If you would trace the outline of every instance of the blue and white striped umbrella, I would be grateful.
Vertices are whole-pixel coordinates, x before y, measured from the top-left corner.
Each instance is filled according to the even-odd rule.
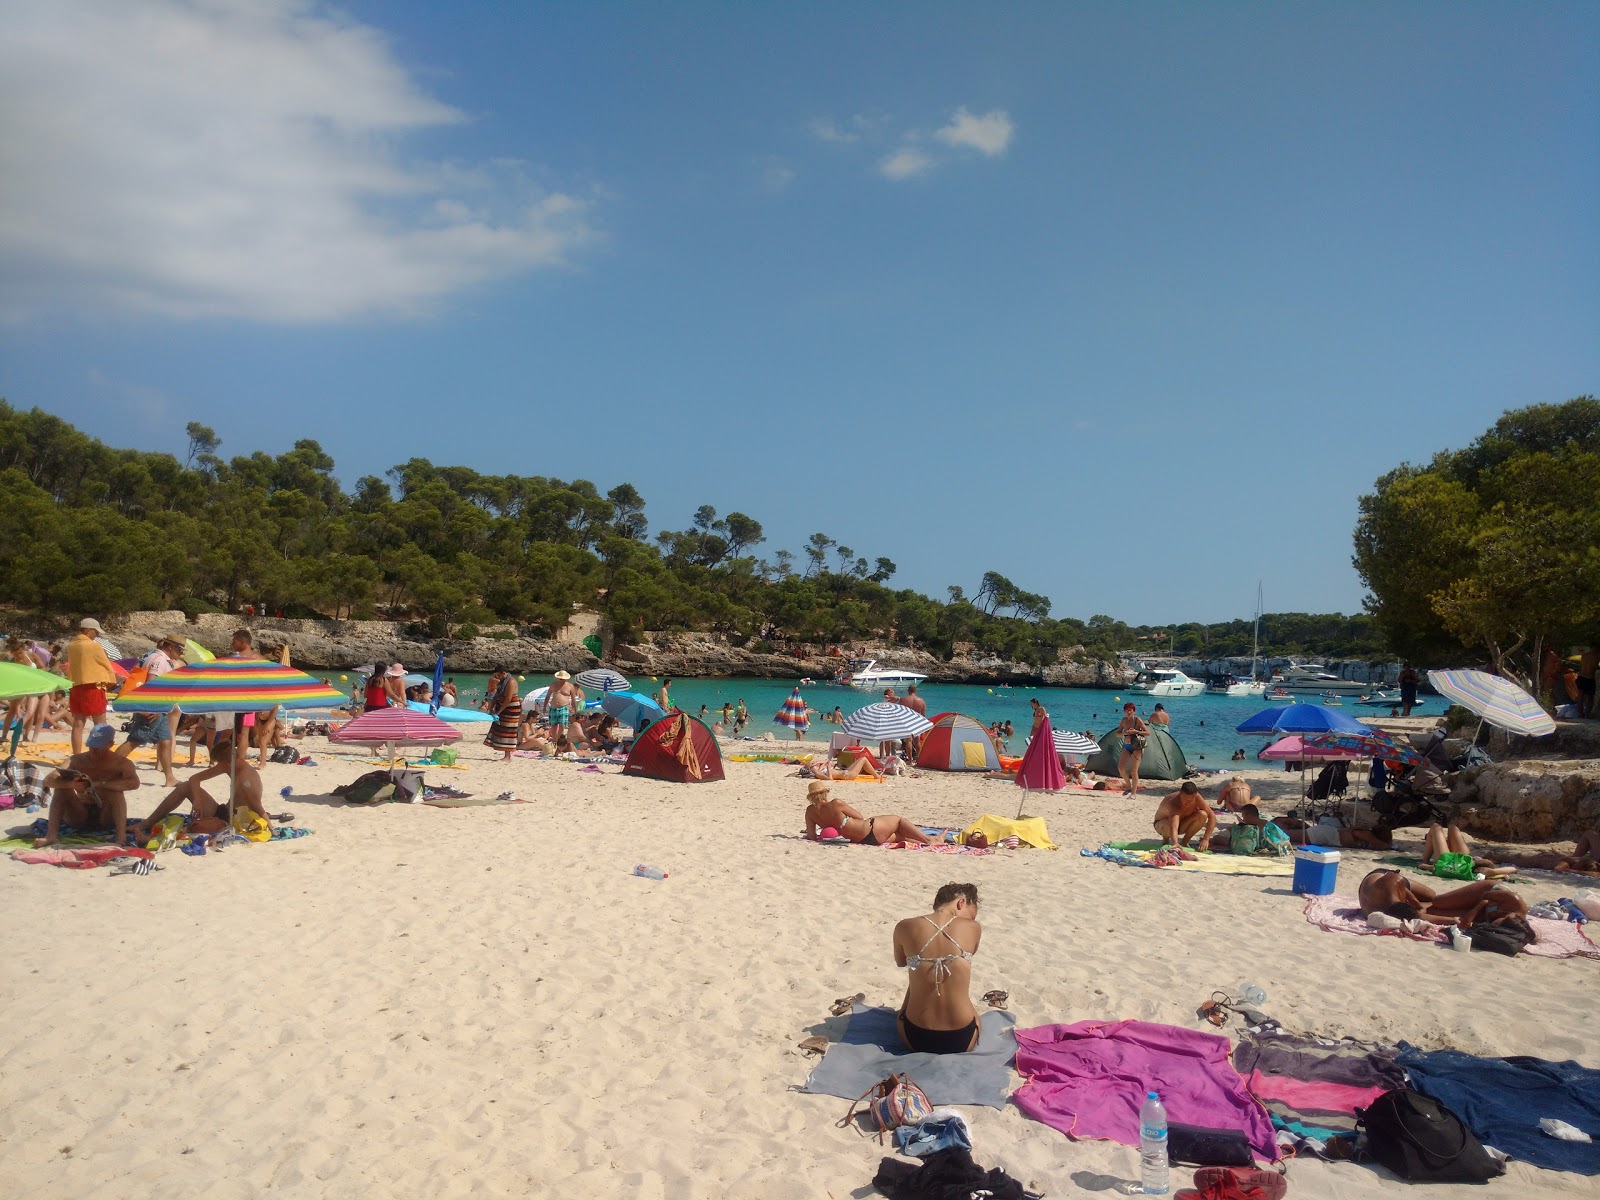
[[[1072,755],[1092,755],[1099,752],[1101,748],[1097,742],[1077,732],[1062,730],[1052,730],[1052,736],[1057,753]]]
[[[604,692],[618,692],[630,690],[631,686],[630,681],[612,668],[598,667],[580,672],[573,680],[576,685],[582,688]]]
[[[1468,709],[1484,721],[1510,732],[1539,737],[1555,731],[1557,722],[1526,691],[1509,680],[1481,671],[1469,669],[1429,670],[1428,677],[1433,687],[1448,699]]]
[[[843,722],[844,731],[865,741],[890,741],[917,736],[933,728],[932,722],[909,707],[886,701],[881,701],[866,706],[846,716]]]

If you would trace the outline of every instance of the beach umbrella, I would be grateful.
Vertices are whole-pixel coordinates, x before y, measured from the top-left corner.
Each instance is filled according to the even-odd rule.
[[[0,701],[8,701],[42,695],[67,689],[69,685],[66,679],[33,666],[0,660]],[[15,758],[22,736],[25,722],[19,712],[11,740],[10,757]]]
[[[1045,716],[1041,720],[1028,745],[1017,773],[1016,784],[1025,790],[1019,805],[1017,820],[1021,818],[1028,791],[1060,791],[1065,785],[1065,775],[1061,767],[1049,718]],[[1097,750],[1098,743],[1091,743]]]
[[[1260,711],[1237,726],[1235,731],[1241,734],[1267,735],[1332,733],[1337,732],[1362,734],[1371,733],[1370,727],[1340,712],[1315,704],[1292,704],[1270,707]]]
[[[442,689],[444,678],[444,656],[441,650],[437,655],[431,682],[431,696],[429,706],[430,715],[437,715],[441,703]]]
[[[1352,752],[1353,756],[1397,761],[1409,766],[1421,762],[1423,756],[1410,745],[1399,741],[1383,730],[1374,729],[1367,734],[1332,733],[1307,736],[1304,740],[1306,747],[1313,752],[1336,749]]]
[[[1556,722],[1525,690],[1503,677],[1472,669],[1429,670],[1428,679],[1434,688],[1452,702],[1459,704],[1480,717],[1479,730],[1485,722],[1512,733],[1540,736],[1556,731]]]
[[[628,726],[638,733],[667,714],[651,698],[635,691],[607,692],[600,699],[600,705],[604,712],[617,718],[620,723]]]
[[[432,676],[419,673],[412,672],[403,675],[403,681],[406,686],[414,686],[432,683]]]
[[[626,691],[631,688],[630,682],[618,672],[610,668],[598,667],[581,672],[572,680],[578,687],[605,692],[617,692]]]
[[[389,707],[361,714],[330,735],[330,741],[373,748],[387,746],[391,771],[395,765],[397,747],[416,745],[430,746],[447,744],[459,740],[462,735],[460,731],[434,716],[407,708]]]
[[[182,655],[187,665],[214,661],[216,656],[210,651],[192,639],[184,639]]]
[[[1256,757],[1261,760],[1272,761],[1302,761],[1307,759],[1328,761],[1354,760],[1364,756],[1360,752],[1338,746],[1323,746],[1316,743],[1317,739],[1296,735],[1289,735],[1271,744],[1259,752]]]
[[[1060,754],[1085,756],[1097,753],[1100,749],[1098,742],[1077,732],[1052,730],[1051,735],[1055,749]]]
[[[809,725],[809,718],[806,704],[798,687],[796,687],[773,718],[774,722],[801,732],[805,731]]]
[[[932,729],[933,723],[910,707],[887,701],[879,701],[860,708],[845,717],[842,724],[844,731],[866,742],[874,741],[883,742],[918,736]]]
[[[121,649],[114,642],[100,634],[95,639],[104,650],[109,659],[118,659],[126,657]]]

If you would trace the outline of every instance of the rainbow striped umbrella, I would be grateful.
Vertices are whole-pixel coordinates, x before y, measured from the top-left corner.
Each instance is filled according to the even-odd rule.
[[[807,730],[809,724],[807,707],[799,689],[795,688],[773,719],[776,723],[801,731]]]
[[[1507,679],[1481,671],[1469,669],[1429,670],[1428,677],[1433,687],[1451,701],[1461,705],[1479,717],[1490,724],[1513,733],[1540,736],[1556,731],[1556,722],[1530,694]]]
[[[301,671],[262,659],[229,657],[183,666],[153,679],[113,702],[112,709],[122,712],[165,712],[174,706],[189,714],[250,712],[277,707],[298,708],[341,706],[349,702],[343,694]]]

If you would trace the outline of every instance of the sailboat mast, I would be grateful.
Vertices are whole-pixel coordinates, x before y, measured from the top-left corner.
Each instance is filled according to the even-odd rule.
[[[1262,611],[1262,585],[1258,580],[1258,596],[1254,627],[1252,654],[1251,679],[1252,683],[1257,682],[1258,670],[1257,664],[1259,649],[1259,628]]]

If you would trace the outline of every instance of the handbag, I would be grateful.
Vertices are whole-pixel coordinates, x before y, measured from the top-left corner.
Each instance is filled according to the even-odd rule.
[[[1358,1126],[1365,1130],[1368,1155],[1403,1179],[1414,1182],[1481,1183],[1504,1172],[1504,1167],[1486,1151],[1476,1137],[1452,1111],[1426,1095],[1404,1088],[1388,1090],[1365,1109],[1357,1109]]]
[[[931,1115],[934,1106],[920,1087],[905,1074],[896,1073],[880,1081],[855,1101],[837,1126],[842,1129],[852,1122],[858,1109],[864,1108],[868,1123],[878,1132],[878,1141],[882,1142],[884,1133],[904,1125],[917,1125]]]
[[[1145,749],[1147,745],[1149,735],[1140,733],[1130,733],[1127,737],[1128,744],[1132,746],[1135,751],[1141,751]]]
[[[1174,1165],[1183,1165],[1222,1167],[1254,1167],[1254,1159],[1248,1139],[1242,1131],[1210,1128],[1169,1122],[1167,1147],[1169,1162]]]
[[[1534,938],[1531,928],[1524,922],[1514,918],[1499,922],[1482,924],[1467,929],[1465,933],[1475,951],[1490,951],[1514,957],[1522,951]]]

